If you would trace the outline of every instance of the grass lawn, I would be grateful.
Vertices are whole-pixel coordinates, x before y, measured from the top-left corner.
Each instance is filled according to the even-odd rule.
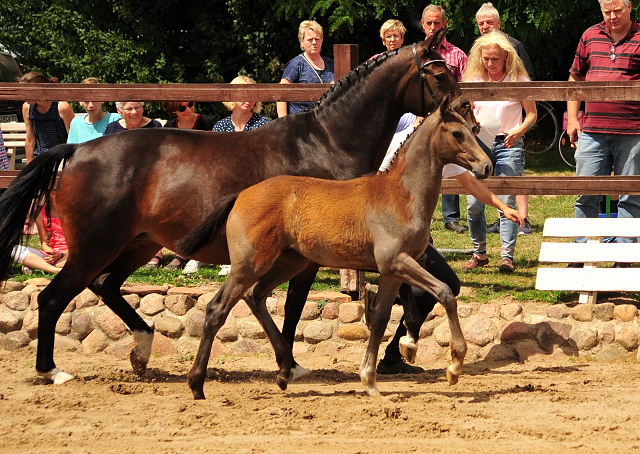
[[[462,273],[462,266],[471,256],[463,254],[446,253],[445,256],[462,281],[463,285],[473,289],[473,294],[469,296],[462,296],[460,300],[490,301],[507,294],[519,301],[545,301],[551,303],[567,301],[576,297],[576,292],[542,292],[534,290],[543,225],[546,217],[573,217],[575,196],[530,196],[529,214],[533,234],[518,236],[514,263],[517,271],[511,275],[504,275],[497,272],[500,259],[500,234],[487,234],[488,251],[490,262],[488,266],[466,273]],[[131,275],[127,282],[132,283],[159,284],[168,284],[176,286],[198,286],[214,281],[223,281],[226,277],[218,276],[219,266],[209,266],[200,269],[198,274],[189,276],[181,274],[181,270],[175,271],[166,271],[161,268],[153,270],[139,269]],[[440,205],[437,206],[432,227],[432,234],[436,247],[443,249],[468,249],[472,246],[468,233],[458,234],[444,229]],[[563,165],[554,149],[546,154],[535,156],[527,156],[527,174],[532,175],[563,175],[570,176],[575,173]],[[311,290],[318,291],[327,289],[339,291],[339,274],[337,270],[322,268]],[[12,279],[23,281],[33,276],[53,277],[37,270],[30,276],[23,276],[18,265],[12,269]],[[488,207],[486,212],[488,225],[498,218],[495,208]],[[462,215],[461,224],[466,226],[466,196],[461,196]],[[367,273],[367,281],[375,283],[379,279],[376,273]],[[169,263],[174,254],[165,248],[165,263]],[[36,238],[32,238],[30,244],[38,248]],[[287,289],[287,283],[280,288]]]

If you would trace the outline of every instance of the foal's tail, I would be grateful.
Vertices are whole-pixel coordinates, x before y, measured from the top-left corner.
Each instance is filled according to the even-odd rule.
[[[40,207],[49,197],[50,192],[55,186],[58,169],[62,163],[63,167],[76,150],[77,144],[63,144],[55,147],[46,153],[38,157],[28,164],[19,174],[0,198],[0,281],[6,280],[12,261],[12,251],[15,245],[21,244],[24,225],[28,217],[33,220],[38,215]]]
[[[188,256],[193,255],[212,242],[216,237],[220,236],[238,196],[238,194],[231,194],[220,199],[212,211],[203,222],[197,226],[188,234],[177,243],[177,252],[184,256]]]

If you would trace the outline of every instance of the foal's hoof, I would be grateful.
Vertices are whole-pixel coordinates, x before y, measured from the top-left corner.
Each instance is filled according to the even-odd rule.
[[[450,385],[456,385],[459,379],[459,375],[454,375],[451,371],[447,369],[446,373],[446,377]]]
[[[295,364],[291,369],[291,381],[299,380],[308,376],[311,374],[311,371],[298,364]]]
[[[399,343],[399,350],[401,354],[407,362],[411,364],[415,363],[416,358],[417,354],[417,346],[411,337],[405,335],[400,338]]]
[[[147,369],[148,359],[140,358],[133,350],[130,354],[130,360],[132,367],[133,371],[136,375],[141,376],[145,373]]]

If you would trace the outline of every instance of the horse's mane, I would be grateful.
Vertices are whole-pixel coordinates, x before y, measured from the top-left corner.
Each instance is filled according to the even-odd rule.
[[[357,80],[366,77],[372,73],[372,70],[388,62],[392,57],[397,56],[402,49],[407,46],[380,54],[371,59],[366,61],[355,68],[332,85],[320,98],[313,106],[307,110],[310,111],[329,102],[333,99],[342,95],[343,91],[349,89],[347,88]]]

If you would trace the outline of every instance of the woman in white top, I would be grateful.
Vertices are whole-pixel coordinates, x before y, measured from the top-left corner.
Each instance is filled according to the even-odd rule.
[[[494,175],[499,176],[520,176],[524,169],[524,152],[522,135],[530,129],[537,119],[536,106],[534,101],[479,101],[474,103],[474,112],[477,118],[483,116],[482,110],[491,112],[500,122],[500,127],[492,144],[480,144],[490,157],[494,165]],[[529,81],[528,75],[521,60],[503,32],[496,30],[478,38],[471,49],[466,70],[462,80],[466,82],[496,82]],[[489,263],[486,248],[486,224],[484,203],[469,195],[468,200],[468,221],[470,234],[474,249],[474,256],[462,267],[465,272],[481,266]],[[514,271],[513,259],[518,231],[518,225],[501,214],[500,219],[501,255],[500,272],[509,273]],[[512,208],[516,207],[516,195],[511,195],[498,196],[505,204]],[[523,122],[522,115],[523,108],[526,114]]]

